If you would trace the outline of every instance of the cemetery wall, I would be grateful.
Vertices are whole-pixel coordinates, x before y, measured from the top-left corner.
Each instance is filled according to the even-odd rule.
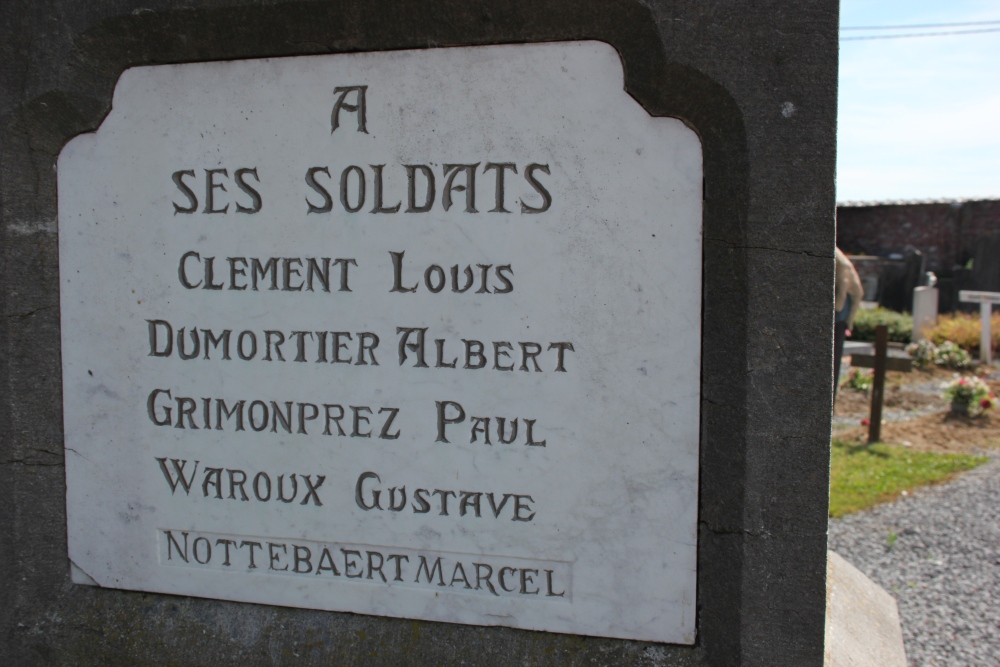
[[[957,200],[937,202],[853,203],[840,204],[837,209],[837,245],[848,254],[865,254],[885,257],[895,253],[902,254],[911,249],[919,250],[926,256],[927,270],[947,274],[957,266],[962,266],[975,255],[978,242],[984,237],[1000,235],[1000,200]]]

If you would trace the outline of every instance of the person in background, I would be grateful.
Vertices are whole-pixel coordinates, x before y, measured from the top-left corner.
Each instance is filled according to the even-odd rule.
[[[838,389],[840,368],[844,345],[845,337],[850,336],[850,330],[853,325],[855,315],[861,304],[864,292],[859,276],[853,265],[847,257],[840,249],[836,247],[835,252],[835,335],[834,384],[834,400]]]

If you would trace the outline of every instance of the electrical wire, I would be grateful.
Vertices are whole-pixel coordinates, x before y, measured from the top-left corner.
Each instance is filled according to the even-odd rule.
[[[984,25],[993,25],[1000,24],[1000,20],[987,20],[985,21],[980,21],[957,23],[921,24],[901,25],[879,26],[859,26],[841,27],[840,31],[867,31],[884,30],[907,29],[939,28],[964,27]]]
[[[911,38],[916,37],[928,37],[975,34],[984,33],[1000,32],[1000,27],[995,28],[990,28],[970,30],[921,33],[895,34],[840,37],[839,41],[874,40],[879,39]]]

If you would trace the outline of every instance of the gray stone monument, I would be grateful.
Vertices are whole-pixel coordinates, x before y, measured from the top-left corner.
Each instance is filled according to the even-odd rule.
[[[201,2],[181,8],[162,3],[120,14],[85,2],[5,7],[2,188],[3,271],[2,528],[4,662],[11,664],[534,664],[819,665],[823,663],[829,430],[837,7],[828,1],[761,10],[590,2],[245,3],[237,7]]]

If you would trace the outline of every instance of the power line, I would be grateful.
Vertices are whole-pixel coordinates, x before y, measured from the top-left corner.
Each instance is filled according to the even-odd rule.
[[[910,29],[937,28],[962,27],[985,25],[993,25],[1000,24],[1000,20],[989,20],[985,21],[981,21],[957,23],[921,24],[901,25],[879,26],[861,26],[841,27],[840,31],[847,31],[854,30],[858,31],[881,30]]]
[[[919,33],[879,35],[840,37],[839,41],[873,40],[878,39],[913,38],[914,37],[934,37],[939,36],[962,35],[985,33],[1000,32],[1000,27],[995,28],[991,28],[971,30]]]

